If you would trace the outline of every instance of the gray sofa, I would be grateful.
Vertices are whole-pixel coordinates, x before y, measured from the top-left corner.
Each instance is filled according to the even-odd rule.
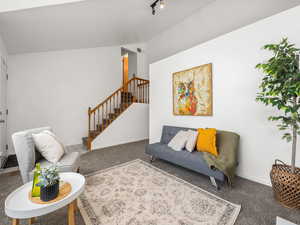
[[[214,169],[210,169],[207,164],[204,160],[201,152],[195,151],[191,153],[185,150],[177,152],[168,147],[168,144],[173,137],[181,130],[196,130],[191,128],[176,127],[170,126],[163,126],[163,128],[160,142],[156,143],[150,144],[146,147],[146,153],[151,156],[151,162],[156,158],[162,159],[200,173],[209,176],[211,180],[212,184],[218,188],[216,180],[223,182],[225,181],[226,177],[221,171]],[[234,138],[238,135],[231,132],[225,131],[221,131],[217,130],[217,143],[218,141],[218,134],[225,132]],[[219,146],[222,146],[221,142],[216,144]]]

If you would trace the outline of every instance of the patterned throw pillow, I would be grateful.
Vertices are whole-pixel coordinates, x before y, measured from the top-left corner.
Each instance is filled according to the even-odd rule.
[[[168,144],[169,147],[176,151],[182,151],[185,146],[187,142],[189,135],[188,131],[179,131],[171,140]]]
[[[193,130],[188,130],[188,135],[189,133],[188,139],[185,146],[186,150],[190,152],[193,152],[195,148],[197,141],[198,136],[198,132]]]

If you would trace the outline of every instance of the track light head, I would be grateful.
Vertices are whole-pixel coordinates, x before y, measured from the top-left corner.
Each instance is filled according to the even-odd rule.
[[[160,0],[160,9],[164,9],[165,7],[165,1],[164,0]]]
[[[152,15],[155,15],[156,13],[156,7],[159,1],[159,7],[160,9],[164,9],[165,7],[165,0],[155,0],[150,6],[152,9]]]

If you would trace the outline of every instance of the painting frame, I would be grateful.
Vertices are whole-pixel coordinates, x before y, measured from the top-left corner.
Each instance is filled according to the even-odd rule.
[[[172,74],[172,91],[173,97],[172,95],[173,101],[173,115],[178,116],[213,116],[213,67],[212,63],[207,63],[209,64],[205,64],[188,69],[176,72]],[[176,98],[177,94],[176,95],[176,91],[178,91],[176,82],[178,78],[176,80],[176,76],[192,76],[189,74],[193,74],[193,85],[195,85],[195,77],[198,76],[207,76],[207,83],[205,87],[208,89],[206,93],[208,96],[206,100],[208,101],[204,103],[207,104],[206,110],[203,112],[198,112],[199,104],[203,103],[201,102],[197,102],[196,108],[196,113],[181,113],[178,109],[178,102]],[[194,74],[198,71],[202,71],[202,70],[206,71],[206,74]],[[200,91],[195,89],[195,92],[200,92]]]

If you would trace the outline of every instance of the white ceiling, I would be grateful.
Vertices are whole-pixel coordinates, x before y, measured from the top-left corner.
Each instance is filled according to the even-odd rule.
[[[0,8],[0,12],[5,12],[19,10],[45,6],[62,4],[66,3],[82,1],[83,0],[1,0]]]
[[[94,47],[103,46],[119,45],[139,42],[143,42],[149,40],[166,29],[176,24],[188,16],[216,0],[166,0],[166,7],[163,11],[158,11],[156,16],[152,16],[150,5],[154,0],[88,0],[79,2],[17,11],[0,13],[0,33],[10,54],[30,52]],[[201,29],[196,27],[194,29]]]

